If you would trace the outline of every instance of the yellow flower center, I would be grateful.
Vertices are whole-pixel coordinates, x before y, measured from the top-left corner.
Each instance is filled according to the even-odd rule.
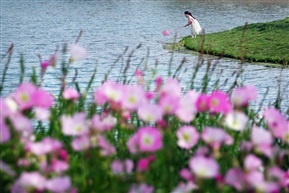
[[[153,122],[154,118],[152,115],[147,115],[147,117],[146,118],[148,122]]]
[[[288,132],[283,136],[285,137],[283,137],[285,142],[289,143],[289,133]]]
[[[207,176],[207,169],[202,167],[198,169],[197,174],[199,177],[203,177]]]
[[[130,98],[129,96],[129,102],[133,104],[137,102],[135,101],[137,101],[135,97],[131,96]]]
[[[172,108],[170,107],[172,106],[166,105],[164,108],[165,112],[170,112]]]
[[[20,96],[20,100],[23,102],[27,102],[29,99],[29,95],[25,93],[22,93]]]
[[[117,93],[116,92],[112,92],[109,94],[109,98],[112,100],[116,100],[117,98]]]
[[[75,129],[77,132],[81,132],[82,131],[82,127],[79,125],[77,125]]]
[[[152,144],[152,139],[150,137],[146,136],[144,136],[143,140],[144,144],[148,145]]]
[[[206,103],[205,102],[201,102],[200,104],[200,108],[203,109],[206,107]]]
[[[214,100],[213,98],[211,102],[212,106],[218,106],[219,102],[218,100],[214,98]]]
[[[190,138],[189,134],[185,133],[183,133],[182,136],[184,140],[184,141],[188,142],[190,139]]]
[[[239,122],[237,120],[233,120],[232,124],[234,128],[235,127],[238,127],[239,126]]]

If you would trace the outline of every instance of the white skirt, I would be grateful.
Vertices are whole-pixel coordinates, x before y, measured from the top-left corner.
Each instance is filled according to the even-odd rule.
[[[200,33],[201,33],[202,29],[199,23],[196,19],[192,20],[194,21],[191,26],[192,35],[194,36]]]

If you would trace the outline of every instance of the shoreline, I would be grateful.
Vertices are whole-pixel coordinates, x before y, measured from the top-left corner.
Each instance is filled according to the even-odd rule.
[[[221,59],[219,55],[214,55],[206,53],[201,53],[201,52],[186,48],[186,47],[179,42],[177,43],[165,43],[165,45],[163,47],[164,49],[177,51],[181,53],[197,55],[200,54],[204,54],[202,55],[214,57],[214,59],[218,59],[233,60],[239,62],[241,62],[240,59],[238,59],[230,57],[222,56],[222,58]],[[284,65],[276,63],[264,62],[253,62],[245,61],[245,63],[250,64],[262,66],[266,67],[277,68],[289,68],[289,66],[288,65]]]

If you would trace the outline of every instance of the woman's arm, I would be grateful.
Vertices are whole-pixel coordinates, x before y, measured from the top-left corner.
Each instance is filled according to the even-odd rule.
[[[194,22],[190,19],[189,18],[188,23],[183,27],[186,27],[192,24]]]

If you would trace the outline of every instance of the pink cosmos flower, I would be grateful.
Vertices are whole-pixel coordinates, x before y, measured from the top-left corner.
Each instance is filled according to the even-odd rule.
[[[272,157],[273,153],[273,149],[272,145],[273,141],[273,138],[270,132],[260,127],[258,127],[254,126],[252,129],[251,136],[251,140],[253,144],[256,151],[259,152],[263,153],[263,155],[265,155],[270,158]]]
[[[170,34],[171,33],[167,30],[164,30],[162,33],[163,36],[169,36]]]
[[[155,96],[156,95],[152,92],[148,91],[145,93],[145,98],[148,100],[152,100]]]
[[[10,136],[10,131],[9,127],[5,124],[4,118],[0,117],[0,143],[4,143],[10,140],[11,134]]]
[[[105,156],[109,156],[115,154],[116,152],[115,147],[110,144],[106,139],[104,136],[99,136],[99,146],[101,149],[100,154],[101,152],[101,155]]]
[[[30,142],[26,144],[25,149],[32,153],[36,155],[44,155],[50,153],[55,152],[61,149],[62,147],[62,145],[60,141],[53,139],[49,137],[47,137],[42,140],[43,141],[37,142]]]
[[[262,163],[261,159],[260,159],[256,156],[252,154],[250,154],[246,156],[244,160],[244,166],[247,171],[257,170],[261,168],[262,167]]]
[[[49,61],[51,66],[55,67],[59,58],[59,52],[58,51],[53,54],[51,56]]]
[[[137,133],[138,137],[139,147],[140,151],[145,152],[154,152],[162,148],[162,136],[161,132],[157,129],[152,127],[142,127],[141,129],[140,127]]]
[[[61,118],[62,131],[64,135],[80,135],[87,134],[89,130],[89,123],[86,119],[86,117],[85,113],[84,113],[80,112],[82,113],[77,113],[72,116],[70,116],[62,115]]]
[[[218,149],[220,148],[222,144],[231,145],[232,145],[234,140],[233,139],[231,136],[222,129],[218,128],[212,128],[208,127],[204,129],[202,133],[202,139],[214,149]]]
[[[221,91],[219,91],[217,90],[212,93],[210,97],[210,103],[209,101],[210,111],[213,113],[223,113],[225,114],[231,111],[232,109],[232,107],[229,101],[229,99],[226,93]]]
[[[154,191],[154,187],[152,186],[150,186],[144,183],[140,183],[142,184],[133,184],[130,189],[129,193],[153,193]]]
[[[158,105],[162,110],[165,114],[174,114],[176,111],[178,107],[179,99],[180,98],[169,95],[163,95],[165,96],[161,96],[161,98],[159,100]]]
[[[41,175],[40,173],[36,172],[23,172],[20,176],[19,181],[21,186],[25,188],[25,189],[29,189],[44,190],[45,188],[46,182],[46,178]]]
[[[45,69],[50,65],[50,61],[46,61],[48,60],[44,61],[41,63],[41,68]]]
[[[104,96],[110,101],[117,103],[121,102],[122,98],[124,94],[123,87],[123,85],[119,83],[111,81],[106,81],[101,87],[100,89],[102,90]]]
[[[199,134],[194,127],[190,126],[183,126],[179,128],[176,134],[178,139],[178,141],[177,143],[179,147],[186,149],[191,149],[197,143],[199,138]]]
[[[42,89],[39,89],[37,90],[33,93],[31,97],[34,102],[34,106],[45,108],[48,108],[52,106],[53,102],[53,96],[49,93]]]
[[[133,161],[129,159],[126,159],[124,162],[124,167],[125,165],[124,169],[125,167],[125,172],[129,174],[132,173],[134,165]]]
[[[199,95],[198,93],[192,90],[191,90],[179,99],[179,102],[178,107],[175,114],[180,120],[186,123],[188,123],[194,119],[195,115],[196,111],[197,113],[196,102],[197,100]]]
[[[242,141],[240,145],[240,150],[243,151],[248,152],[252,150],[254,145],[253,144],[251,141]]]
[[[224,180],[226,184],[233,186],[236,190],[241,191],[245,188],[246,183],[245,178],[245,176],[241,168],[232,168],[227,171],[227,172]]]
[[[53,172],[60,173],[67,171],[69,167],[69,164],[65,161],[54,159],[52,161],[52,168],[51,168]]]
[[[110,131],[117,123],[117,119],[110,114],[106,115],[104,117],[100,117],[99,115],[94,115],[92,119],[91,120],[91,127],[95,130],[102,132],[106,131]]]
[[[210,153],[210,151],[208,147],[206,146],[199,146],[196,151],[195,155],[201,156],[200,155],[204,156],[208,156]]]
[[[86,135],[82,135],[78,137],[73,139],[72,144],[72,148],[76,151],[81,151],[89,148],[90,146],[90,141],[88,136]]]
[[[63,92],[63,98],[69,100],[77,100],[80,96],[80,95],[76,89],[70,88],[66,88]]]
[[[158,121],[162,119],[163,113],[160,107],[156,105],[148,103],[144,104],[138,109],[138,112],[137,112],[140,119],[147,122],[154,122]]]
[[[119,160],[114,160],[111,165],[111,169],[114,174],[123,174],[125,173],[130,174],[132,172],[133,168],[134,165],[132,160],[128,159],[127,159],[123,161]]]
[[[96,89],[94,93],[94,100],[97,105],[103,105],[108,102],[108,98],[107,97],[103,91],[102,87],[101,87],[97,89]]]
[[[263,128],[254,126],[252,129],[251,136],[251,140],[253,143],[254,144],[258,146],[261,145],[266,145],[270,146],[273,142],[273,138],[270,132],[266,130]]]
[[[232,111],[228,113],[227,112],[224,122],[226,126],[233,130],[238,131],[242,131],[246,129],[247,123],[249,119],[243,112],[236,111]]]
[[[254,187],[257,187],[259,183],[259,186],[263,185],[265,181],[264,176],[264,174],[263,173],[259,171],[254,170],[250,172],[245,175],[247,183],[248,183]]]
[[[33,130],[32,127],[32,125],[30,119],[29,119],[23,115],[19,113],[17,113],[13,116],[13,120],[12,118],[11,121],[14,127],[14,129],[20,132],[25,136],[27,136],[31,134]]]
[[[135,71],[135,75],[137,79],[138,83],[139,84],[143,86],[145,85],[145,83],[143,79],[142,71],[138,69]]]
[[[138,152],[139,152],[139,148],[138,141],[139,143],[138,138],[138,134],[136,133],[132,135],[127,142],[127,146],[129,150],[130,153],[134,154]]]
[[[243,87],[237,88],[235,88],[232,93],[231,97],[231,101],[234,106],[239,107],[243,106],[247,106],[249,102],[249,100],[253,100],[256,101],[258,95],[256,87],[251,85],[248,85]]]
[[[268,126],[275,137],[283,139],[284,138],[284,134],[287,134],[288,132],[288,124],[285,118],[277,109],[273,108],[269,108],[265,110],[264,114],[264,118]]]
[[[160,91],[158,90],[160,89],[163,82],[163,81],[162,77],[157,77],[155,80],[156,87],[156,91]]]
[[[190,168],[195,175],[199,178],[212,178],[216,177],[219,173],[219,166],[217,162],[212,158],[208,157],[205,157],[201,155],[197,155],[197,156],[191,158],[189,162],[189,164]]]
[[[138,162],[137,166],[137,170],[140,171],[147,171],[149,168],[149,164],[150,162],[148,158],[141,158]]]
[[[177,187],[174,189],[173,190],[171,193],[189,193],[194,191],[192,190],[197,190],[198,188],[198,187],[194,182],[190,181],[189,181],[185,183],[182,183],[184,182],[179,183]]]
[[[268,171],[268,175],[269,179],[274,180],[278,179],[277,180],[277,181],[280,185],[284,187],[285,185],[286,187],[286,172],[282,170],[282,169],[277,166],[272,166],[274,167],[270,167]]]
[[[243,88],[247,91],[248,99],[251,100],[256,101],[258,96],[257,88],[253,85],[245,85]]]
[[[12,168],[1,160],[0,161],[0,171],[4,172],[10,176],[13,177],[16,175],[15,171],[11,169]]]
[[[111,167],[112,173],[117,174],[123,174],[124,172],[124,166],[122,161],[120,160],[115,160],[111,163]]]
[[[30,83],[22,83],[17,89],[12,95],[12,96],[19,106],[21,110],[26,110],[30,108],[34,105],[34,100],[32,97],[32,96],[37,90],[36,86],[34,84]]]
[[[49,120],[51,113],[49,109],[41,107],[35,107],[34,110],[35,114],[35,118],[41,121],[45,121]]]
[[[180,178],[181,177],[184,179],[188,181],[192,181],[193,179],[193,175],[192,175],[190,170],[187,168],[183,168],[183,169],[179,171]]]
[[[71,44],[70,47],[71,61],[74,62],[72,61],[77,61],[85,59],[87,57],[87,53],[85,49],[79,45],[77,44]]]
[[[58,156],[59,156],[61,160],[66,161],[68,161],[68,154],[66,150],[62,149],[58,151]]]
[[[169,78],[160,89],[159,92],[160,96],[164,95],[168,95],[176,97],[180,97],[182,95],[181,90],[182,90],[180,85],[178,81],[175,79],[173,79]]]
[[[141,86],[137,85],[126,85],[123,90],[124,94],[121,100],[121,104],[122,108],[126,110],[133,111],[137,110],[140,106],[146,102],[145,92]]]
[[[30,161],[26,159],[18,159],[17,164],[17,166],[25,167],[29,167],[30,165]]]
[[[55,177],[51,179],[47,180],[46,185],[46,189],[50,191],[55,193],[59,193],[66,192],[71,186],[71,182],[70,177],[66,176],[58,176],[60,177]]]
[[[196,107],[199,112],[201,112],[208,111],[209,109],[210,96],[206,94],[200,94],[196,102]]]
[[[135,71],[135,76],[139,77],[142,76],[142,71],[138,69]]]
[[[12,116],[16,113],[17,113],[19,109],[17,104],[14,99],[11,99],[13,98],[9,96],[6,98],[0,98],[1,110],[0,118],[14,117]]]
[[[256,190],[267,193],[278,192],[279,192],[280,188],[281,187],[277,184],[279,183],[266,181],[265,180],[264,174],[258,171],[253,171],[246,174],[246,180],[248,184]]]

